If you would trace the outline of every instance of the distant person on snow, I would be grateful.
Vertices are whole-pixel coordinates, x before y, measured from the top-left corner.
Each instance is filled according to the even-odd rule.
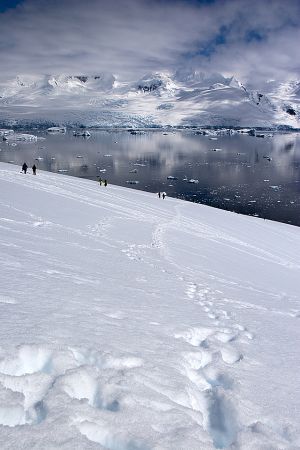
[[[163,194],[162,192],[162,198],[165,199],[166,195],[165,191]]]
[[[158,192],[158,197],[161,198],[161,194],[162,193]]]
[[[35,164],[32,166],[32,169],[33,175],[36,175],[36,172],[37,168]]]
[[[22,171],[25,175],[27,171],[27,169],[28,167],[26,163],[24,161],[24,164],[22,166]]]
[[[104,183],[105,188],[107,185],[107,180],[105,178]]]
[[[103,179],[99,178],[99,183],[101,187],[102,185],[102,180]]]

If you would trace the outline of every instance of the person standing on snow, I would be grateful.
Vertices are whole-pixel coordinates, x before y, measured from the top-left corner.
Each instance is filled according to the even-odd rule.
[[[102,180],[103,179],[99,178],[99,183],[101,187],[102,185]]]
[[[27,165],[25,161],[24,164],[22,166],[22,171],[25,175],[26,174],[28,166]]]
[[[166,193],[164,191],[162,194],[162,198],[165,199],[166,195]]]
[[[107,180],[105,178],[104,183],[105,188],[107,185]]]
[[[36,175],[36,172],[37,168],[35,164],[32,166],[32,169],[33,175]]]

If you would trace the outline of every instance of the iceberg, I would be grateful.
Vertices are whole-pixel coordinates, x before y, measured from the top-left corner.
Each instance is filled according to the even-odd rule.
[[[51,127],[47,129],[47,132],[50,133],[66,133],[66,127]]]

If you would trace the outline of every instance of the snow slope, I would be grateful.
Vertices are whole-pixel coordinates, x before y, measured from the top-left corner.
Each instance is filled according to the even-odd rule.
[[[22,174],[17,166],[0,163],[0,243],[1,247],[0,298],[1,324],[0,371],[0,449],[102,449],[119,450],[178,449],[201,450],[219,448],[262,450],[300,449],[300,389],[297,380],[300,365],[299,344],[300,333],[299,274],[300,233],[297,227],[240,215],[174,199],[159,199],[154,194],[113,186],[101,187],[96,182],[43,172]]]
[[[114,75],[107,73],[92,76],[46,75],[41,77],[35,76],[19,76],[0,85],[0,106],[1,120],[9,124],[16,123],[31,125],[46,122],[75,126],[81,125],[88,126],[121,127],[162,126],[169,125],[234,126],[247,127],[251,126],[274,127],[281,125],[288,125],[296,128],[300,126],[300,114],[299,103],[294,93],[299,84],[295,82],[290,86],[277,84],[276,86],[266,83],[267,95],[256,90],[247,90],[235,77],[225,77],[220,73],[209,74],[188,70],[179,70],[173,74],[159,73],[150,73],[135,82],[120,83]]]

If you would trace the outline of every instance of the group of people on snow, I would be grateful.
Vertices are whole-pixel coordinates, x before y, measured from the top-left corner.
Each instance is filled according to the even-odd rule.
[[[22,171],[25,175],[27,172],[28,166],[25,161],[22,166]],[[33,176],[34,175],[36,175],[36,172],[37,168],[35,164],[33,164],[32,169]]]
[[[108,184],[106,179],[102,180],[103,179],[99,178],[99,183],[101,187],[102,185],[103,184],[106,188],[107,184]]]
[[[102,186],[102,184],[106,187],[108,183],[107,180],[107,179],[102,180],[101,178],[98,179],[100,186]],[[27,172],[28,166],[25,161],[22,166],[22,171],[25,175]],[[158,197],[164,199],[165,199],[166,195],[166,192],[162,192],[162,194],[159,190],[158,195]],[[37,168],[35,164],[33,164],[32,169],[32,174],[35,175],[36,175],[36,172]]]

